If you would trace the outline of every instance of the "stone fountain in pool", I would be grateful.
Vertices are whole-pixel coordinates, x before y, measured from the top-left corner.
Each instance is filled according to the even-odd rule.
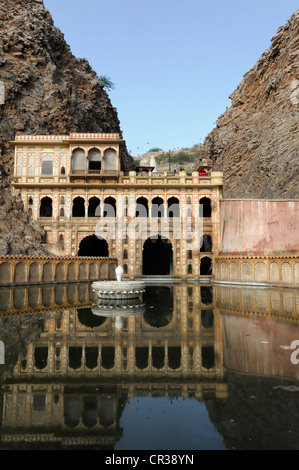
[[[111,300],[115,300],[142,299],[142,295],[145,291],[145,282],[141,281],[129,280],[123,280],[122,278],[124,271],[122,267],[118,266],[116,269],[116,273],[117,281],[96,281],[91,284],[93,288],[99,298],[100,299]]]
[[[145,311],[145,306],[142,302],[142,297],[145,290],[145,283],[142,281],[122,280],[122,276],[124,271],[122,267],[118,266],[116,270],[117,281],[97,281],[92,283],[92,286],[98,297],[98,303],[91,309],[94,315],[106,317],[115,317],[115,327],[118,329],[122,329],[124,317],[143,315]]]

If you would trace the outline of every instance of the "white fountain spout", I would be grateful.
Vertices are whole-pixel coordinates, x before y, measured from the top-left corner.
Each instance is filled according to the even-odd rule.
[[[123,270],[122,266],[118,266],[115,271],[116,273],[117,281],[120,282],[122,281],[122,276],[124,272],[124,268]]]

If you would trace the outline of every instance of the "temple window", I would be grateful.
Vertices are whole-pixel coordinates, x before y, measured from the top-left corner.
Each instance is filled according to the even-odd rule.
[[[89,171],[100,171],[101,169],[101,154],[99,150],[95,149],[91,149],[88,153],[88,167]]]
[[[73,150],[72,159],[72,161],[71,166],[72,172],[83,171],[87,170],[86,169],[86,159],[84,150],[80,148]]]
[[[45,156],[42,158],[41,173],[42,175],[49,176],[53,175],[53,157],[51,156]]]

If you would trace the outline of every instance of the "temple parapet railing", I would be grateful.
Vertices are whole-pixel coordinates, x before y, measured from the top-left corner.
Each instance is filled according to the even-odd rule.
[[[215,257],[215,276],[214,283],[220,283],[234,285],[242,284],[243,285],[261,285],[277,287],[290,287],[299,288],[299,253],[292,254],[278,254],[265,256],[261,255],[246,256],[242,255],[221,255]]]
[[[57,283],[87,281],[98,280],[111,280],[116,279],[115,272],[117,261],[115,258],[103,257],[77,257],[67,256],[65,257],[53,256],[31,257],[17,256],[4,256],[0,257],[0,286],[15,285],[21,285],[45,283]]]

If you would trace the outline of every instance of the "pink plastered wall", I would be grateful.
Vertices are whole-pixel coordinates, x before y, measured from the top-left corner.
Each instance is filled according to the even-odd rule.
[[[299,201],[271,200],[222,200],[220,210],[220,238],[219,253],[223,255],[265,255],[299,253]]]

